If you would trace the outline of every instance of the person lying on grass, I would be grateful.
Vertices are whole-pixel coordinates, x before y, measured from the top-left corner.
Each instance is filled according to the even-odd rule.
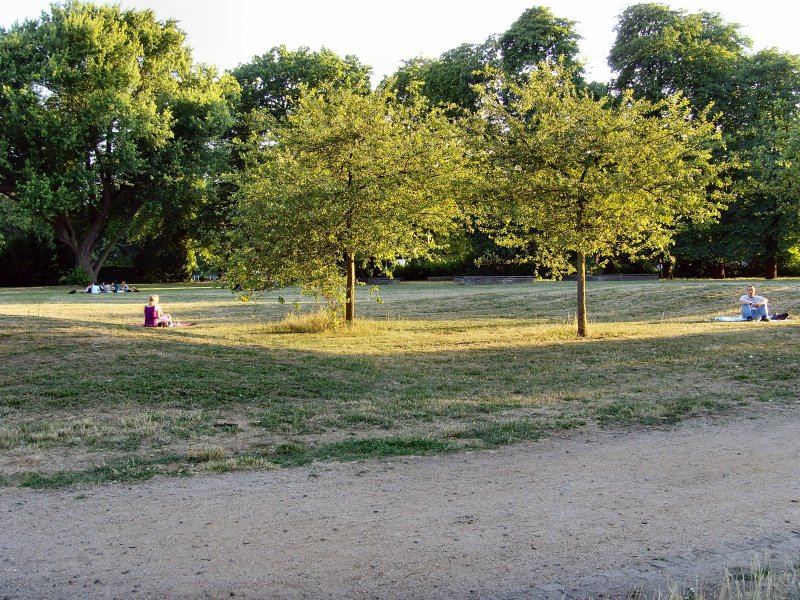
[[[145,327],[173,327],[174,325],[170,314],[163,313],[159,303],[160,299],[158,295],[151,295],[149,298],[149,304],[144,307],[145,321]]]
[[[755,289],[753,285],[748,285],[746,289],[746,294],[742,295],[739,300],[741,307],[741,315],[743,320],[750,321],[760,320],[761,321],[769,321],[768,301],[765,297],[755,294]]]

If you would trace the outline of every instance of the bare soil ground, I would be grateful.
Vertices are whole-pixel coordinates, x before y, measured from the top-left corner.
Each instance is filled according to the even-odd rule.
[[[626,597],[634,591],[666,590],[669,578],[686,587],[720,580],[725,568],[746,570],[755,558],[779,563],[800,561],[800,402],[788,407],[765,405],[738,415],[692,420],[670,429],[621,431],[587,430],[487,452],[345,464],[320,464],[309,468],[178,479],[163,478],[132,486],[111,485],[54,491],[0,488],[0,598],[541,598]]]

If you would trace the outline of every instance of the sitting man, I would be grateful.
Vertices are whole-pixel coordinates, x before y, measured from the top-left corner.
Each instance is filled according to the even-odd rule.
[[[758,320],[767,322],[769,321],[768,304],[768,300],[764,297],[759,295],[755,295],[755,287],[750,284],[747,288],[747,293],[741,296],[739,300],[741,307],[741,315],[743,320],[750,321]]]

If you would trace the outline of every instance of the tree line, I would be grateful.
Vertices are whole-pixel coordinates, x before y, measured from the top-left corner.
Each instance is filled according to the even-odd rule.
[[[723,276],[759,272],[769,279],[798,263],[800,202],[797,192],[799,57],[773,48],[754,52],[741,27],[712,12],[689,13],[659,4],[636,4],[621,13],[608,61],[615,75],[611,82],[587,82],[580,64],[575,24],[538,5],[527,10],[503,33],[449,50],[437,58],[412,58],[372,90],[369,67],[354,56],[278,46],[227,73],[193,62],[184,34],[173,21],[158,21],[152,12],[70,2],[0,32],[0,251],[11,278],[58,271],[69,280],[96,279],[103,264],[140,265],[151,278],[182,279],[200,265],[224,270],[232,281],[254,291],[297,284],[354,314],[356,268],[392,272],[399,258],[417,265],[518,265],[550,275],[632,265],[659,265],[664,274]]]

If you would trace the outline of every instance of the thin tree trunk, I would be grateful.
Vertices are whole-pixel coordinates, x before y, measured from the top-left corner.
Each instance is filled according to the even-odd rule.
[[[674,275],[674,265],[675,261],[673,255],[667,254],[662,258],[661,265],[662,266],[661,277],[663,279],[672,280]]]
[[[765,279],[776,279],[778,275],[777,245],[778,246],[776,236],[767,234],[765,241],[766,259],[764,267],[764,275]]]
[[[582,252],[578,252],[577,257],[577,330],[578,336],[585,337],[587,334],[586,287],[585,256]]]
[[[345,257],[347,272],[346,292],[345,311],[345,318],[346,322],[351,323],[354,321],[355,315],[355,285],[356,281],[355,274],[355,266],[354,253],[350,252],[346,252]]]
[[[778,264],[777,257],[773,255],[768,257],[766,262],[764,275],[765,279],[776,279],[778,276]]]

